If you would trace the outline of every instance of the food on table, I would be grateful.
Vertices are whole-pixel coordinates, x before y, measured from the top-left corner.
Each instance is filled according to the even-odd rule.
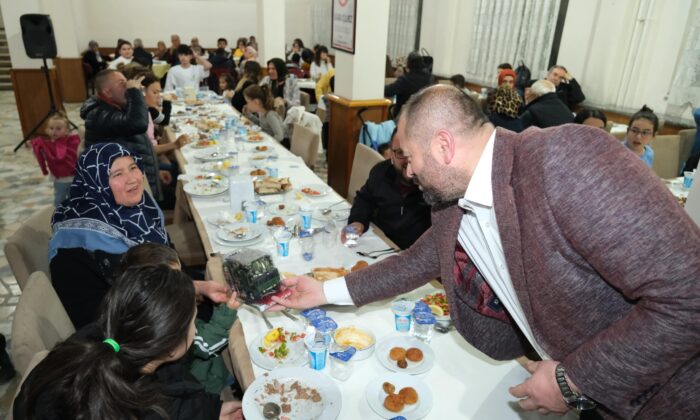
[[[278,207],[279,210],[284,210],[286,207],[286,205],[284,204],[279,204]]]
[[[257,146],[256,145],[255,150],[263,152],[268,150],[268,146],[260,145],[262,146]]]
[[[416,390],[414,388],[410,387],[405,387],[400,390],[398,395],[402,397],[404,403],[410,405],[417,403],[418,399],[418,394]]]
[[[204,195],[212,195],[221,193],[223,185],[219,180],[211,179],[204,180],[196,180],[189,184],[188,185],[189,192],[193,194]]]
[[[189,135],[185,134],[181,134],[181,135],[177,137],[176,142],[177,143],[181,145],[185,144],[189,144],[191,141],[191,139]]]
[[[306,187],[301,189],[301,192],[305,194],[310,195],[317,196],[323,194],[319,191],[309,187]]]
[[[416,348],[410,348],[406,350],[406,359],[413,362],[419,362],[423,360],[423,353],[420,349]]]
[[[318,390],[312,387],[308,387],[296,380],[290,385],[274,379],[263,386],[261,394],[254,399],[262,411],[266,403],[273,403],[280,406],[282,413],[287,414],[291,414],[297,404],[297,410],[309,409],[308,403],[320,404],[323,400],[322,396]],[[280,420],[290,420],[292,416],[284,416],[274,417]]]
[[[264,140],[264,138],[259,132],[253,131],[249,131],[248,134],[248,141],[253,142],[259,142]]]
[[[400,395],[394,394],[388,394],[384,401],[384,407],[389,411],[397,413],[402,411],[405,405],[403,399]]]
[[[256,193],[261,195],[268,194],[274,194],[281,193],[288,190],[292,189],[292,185],[289,178],[283,178],[265,177],[265,178],[254,180],[254,189]]]
[[[190,98],[186,98],[183,102],[187,105],[199,106],[204,104],[204,102],[200,100]]]
[[[195,143],[195,147],[199,148],[203,148],[212,146],[218,144],[216,140],[204,139],[200,139]]]
[[[315,279],[319,281],[325,281],[333,279],[347,275],[349,272],[342,267],[338,268],[330,267],[319,267],[312,269],[312,274]]]
[[[215,180],[220,181],[224,178],[221,175],[217,174],[199,174],[201,175],[197,175],[193,178],[196,180]]]
[[[355,327],[342,327],[337,330],[334,337],[336,343],[343,347],[350,346],[355,347],[358,351],[366,349],[370,347],[374,344],[374,340],[372,336],[368,334],[364,331]]]
[[[271,226],[269,227],[276,226],[285,226],[286,224],[284,220],[280,217],[276,216],[266,222],[267,226]]]
[[[397,367],[404,369],[406,369],[408,366],[408,364],[406,360],[404,359],[402,359],[397,361]]]
[[[393,394],[395,391],[395,386],[392,384],[388,382],[384,382],[382,386],[384,391],[388,394]]]
[[[369,266],[369,265],[366,261],[360,260],[351,268],[351,272],[354,272]]]
[[[244,227],[240,227],[233,229],[228,229],[227,231],[229,239],[230,238],[234,238],[239,239],[239,238],[247,236],[248,232],[248,228]]]
[[[290,404],[284,403],[281,406],[282,412],[286,414],[291,412],[291,410],[292,406]]]
[[[259,250],[253,249],[244,249],[236,253],[224,256],[223,269],[226,280],[234,291],[238,291],[242,299],[247,302],[253,302],[258,301],[264,297],[279,291],[280,283],[280,278],[279,273],[272,260],[269,254]]]
[[[422,301],[429,305],[434,315],[439,316],[449,316],[450,312],[449,307],[445,293],[435,293],[433,294],[429,294],[424,297]],[[437,309],[439,306],[440,310]]]
[[[255,169],[250,172],[251,177],[252,176],[263,176],[267,175],[267,172],[263,169]]]
[[[405,349],[401,347],[394,347],[390,350],[389,355],[390,359],[397,361],[402,360],[406,358],[406,349]]]
[[[194,124],[199,130],[207,132],[207,131],[214,130],[219,130],[223,128],[223,126],[216,121],[211,119],[203,118],[198,121]]]
[[[269,331],[264,337],[262,341],[262,346],[258,347],[258,351],[262,354],[266,354],[267,356],[275,359],[281,361],[285,359],[289,355],[290,351],[287,343],[294,343],[301,340],[305,337],[305,333],[297,333],[292,331],[288,331],[281,327],[277,327]]]

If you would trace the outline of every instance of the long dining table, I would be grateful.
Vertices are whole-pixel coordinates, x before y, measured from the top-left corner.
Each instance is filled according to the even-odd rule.
[[[289,257],[279,257],[271,234],[267,230],[257,241],[246,246],[269,253],[280,272],[298,274],[310,273],[314,267],[342,267],[348,270],[360,260],[373,264],[393,255],[383,255],[376,259],[359,256],[358,251],[366,252],[390,248],[392,244],[374,227],[359,238],[357,248],[347,248],[340,241],[337,227],[345,225],[345,220],[331,221],[334,215],[342,215],[351,206],[298,158],[263,132],[263,140],[255,143],[247,142],[244,134],[251,126],[241,126],[241,116],[227,103],[216,101],[195,107],[186,107],[181,103],[175,102],[171,119],[174,123],[172,137],[187,134],[196,140],[201,132],[194,123],[203,119],[218,121],[222,127],[233,121],[235,125],[226,132],[211,130],[203,135],[214,138],[219,151],[227,156],[234,172],[245,173],[259,165],[257,146],[266,146],[273,159],[265,159],[265,167],[276,166],[280,177],[290,178],[293,189],[285,193],[257,197],[264,202],[261,225],[271,216],[269,210],[282,203],[314,208],[313,218],[318,226],[319,218],[332,233],[316,239],[314,258],[307,262],[302,256],[299,238],[291,239]],[[507,389],[530,377],[519,361],[495,361],[472,347],[453,328],[447,333],[435,333],[429,343],[431,367],[426,372],[414,375],[429,391],[419,402],[428,405],[428,412],[422,417],[430,419],[534,419],[547,417],[535,412],[523,412]],[[340,327],[353,326],[369,331],[376,337],[375,353],[364,360],[351,362],[351,376],[343,381],[332,378],[329,364],[321,372],[330,378],[342,395],[338,419],[369,419],[392,418],[385,415],[381,416],[371,408],[369,399],[379,397],[367,391],[369,385],[391,373],[379,349],[386,343],[409,338],[411,333],[397,333],[391,306],[392,299],[385,299],[361,307],[328,305],[324,308]],[[208,197],[185,194],[179,196],[186,201],[208,258],[207,277],[225,283],[222,267],[222,257],[241,248],[218,239],[218,227],[209,222],[231,211],[228,193]],[[259,312],[243,305],[238,312],[238,319],[231,330],[229,350],[234,371],[244,390],[268,371],[252,362],[251,352],[255,352],[268,329]],[[182,170],[179,183],[185,184],[210,171],[206,163],[195,157],[203,151],[194,142],[175,153]],[[273,326],[298,331],[302,325],[278,312],[271,312],[266,314]],[[401,296],[413,301],[442,290],[438,281],[432,281],[417,289]],[[299,192],[305,184],[324,191],[322,196],[311,197]],[[320,210],[334,204],[334,214],[324,219]],[[413,418],[410,410],[404,416]]]

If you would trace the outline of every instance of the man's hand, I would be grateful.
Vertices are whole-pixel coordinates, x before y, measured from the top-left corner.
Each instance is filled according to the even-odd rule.
[[[229,309],[235,310],[239,308],[240,307],[242,303],[239,299],[238,297],[238,293],[236,292],[231,291],[231,295],[226,303]]]
[[[555,376],[555,370],[559,362],[549,360],[540,362],[530,361],[525,364],[525,367],[533,376],[521,384],[510,388],[509,391],[515,397],[520,398],[519,403],[520,407],[528,411],[532,411],[537,410],[543,414],[553,413],[562,415],[571,410],[564,401]],[[577,390],[574,386],[572,389]]]
[[[220,416],[220,420],[243,420],[242,407],[242,401],[230,401],[228,402],[223,402],[221,407]]]
[[[229,301],[231,291],[228,287],[224,285],[214,281],[198,281],[193,281],[197,295],[201,295],[205,296],[215,303],[221,303]]]
[[[360,236],[364,233],[364,225],[358,222],[354,222],[348,225],[349,226],[354,226],[357,232]],[[345,229],[344,227],[341,231],[341,242],[344,244],[346,241]]]
[[[163,170],[159,170],[159,178],[163,184],[168,185],[170,185],[173,179],[172,180],[172,175],[169,171]]]
[[[272,295],[272,299],[276,304],[267,309],[269,311],[279,311],[286,308],[299,309],[305,309],[323,305],[328,303],[323,288],[323,283],[318,281],[311,277],[301,276],[282,280],[282,290],[291,290],[292,293],[286,298],[282,298]]]
[[[142,82],[145,77],[146,76],[140,76],[138,77],[133,79],[129,79],[126,83],[126,85],[127,89],[132,88],[142,89]]]
[[[568,82],[570,82],[573,78],[574,77],[570,74],[572,73],[566,72],[565,76],[564,74],[564,79]]]

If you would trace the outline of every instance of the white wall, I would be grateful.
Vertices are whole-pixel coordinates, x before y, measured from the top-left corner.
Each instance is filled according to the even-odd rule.
[[[311,50],[313,46],[312,37],[312,0],[285,0],[285,38],[286,50],[290,50],[294,39],[299,38],[303,41],[305,46]]]
[[[197,35],[201,45],[207,48],[215,48],[217,38],[224,37],[229,41],[229,45],[234,44],[237,38],[243,36],[257,35],[257,9],[256,0],[118,0],[72,0],[75,4],[75,10],[82,10],[87,18],[76,22],[83,27],[77,30],[79,49],[84,50],[91,38],[104,46],[115,46],[118,38],[128,39],[141,38],[146,47],[155,47],[158,40],[163,40],[169,46],[171,34],[179,34],[183,43],[189,44],[192,37]]]
[[[11,0],[0,0],[0,6],[2,11],[8,45],[11,61],[13,68],[40,68],[42,63],[40,60],[27,58],[21,34],[21,27],[19,21],[21,15],[29,13],[42,13],[39,0],[25,0],[21,1]],[[49,68],[51,65],[49,60],[49,62]]]

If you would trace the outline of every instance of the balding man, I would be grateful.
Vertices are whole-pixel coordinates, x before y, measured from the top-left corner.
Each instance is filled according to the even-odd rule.
[[[138,154],[143,160],[144,169],[153,195],[157,200],[162,198],[158,180],[159,175],[158,164],[153,146],[146,133],[149,122],[148,111],[141,88],[141,81],[143,77],[127,81],[125,77],[121,72],[107,69],[98,73],[95,80],[97,94],[86,101],[80,109],[80,115],[85,121],[85,143],[86,147],[99,143],[112,142],[119,143]],[[163,171],[161,176],[166,184],[170,178],[169,172]]]
[[[181,44],[180,36],[174,33],[171,37],[171,46],[168,50],[165,60],[172,66],[179,64],[178,49]]]
[[[563,65],[555,65],[550,68],[546,78],[549,81],[555,86],[557,95],[567,106],[572,112],[576,107],[577,105],[585,100],[585,96],[582,91],[581,87],[574,77],[573,77]]]
[[[292,292],[288,299],[272,298],[281,306],[303,308],[329,303],[362,305],[410,291],[441,275],[456,328],[469,343],[496,360],[513,359],[533,348],[543,360],[526,364],[533,377],[509,390],[526,410],[563,413],[571,408],[586,409],[581,418],[613,417],[648,419],[691,419],[700,411],[700,395],[696,390],[700,364],[700,322],[700,228],[691,221],[662,182],[643,163],[602,130],[579,125],[568,125],[542,130],[534,128],[518,134],[493,127],[475,102],[454,87],[437,84],[414,95],[403,108],[398,125],[399,141],[408,160],[407,172],[419,182],[427,202],[434,205],[432,226],[409,250],[342,278],[321,283],[304,276],[283,281]],[[459,360],[450,361],[459,370]]]
[[[526,88],[525,93],[526,106],[523,114],[519,117],[522,123],[524,129],[533,126],[542,128],[546,128],[568,123],[573,123],[575,117],[567,107],[559,98],[555,92],[555,86],[547,80],[537,80],[530,88]]]

